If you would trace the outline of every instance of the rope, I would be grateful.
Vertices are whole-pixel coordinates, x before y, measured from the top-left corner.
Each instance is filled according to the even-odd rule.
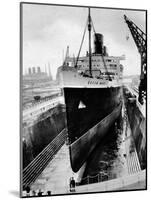
[[[80,54],[83,43],[86,31],[88,20],[87,18],[86,24],[83,35],[80,47],[76,61],[75,68],[77,68],[77,64]]]
[[[109,78],[109,80],[112,80],[108,72],[106,64],[104,58],[103,54],[101,55],[105,69]],[[91,19],[93,30],[95,34],[96,34],[96,33],[92,19]]]
[[[94,26],[92,19],[91,17],[92,27],[94,32],[96,35],[96,32]]]
[[[104,180],[105,181],[104,179],[101,179],[106,176],[109,178],[112,178],[112,176],[106,173],[102,172],[94,176],[87,176],[81,179],[81,182],[85,180],[88,180],[89,183],[90,179],[92,180],[93,179],[96,183],[96,179],[94,178],[97,178],[97,182],[100,182]]]
[[[103,54],[101,55],[103,62],[104,66],[108,76],[110,81],[113,79],[110,77],[110,76],[106,65]]]
[[[84,31],[84,32],[81,43],[80,47],[76,61],[75,68],[77,68],[77,63],[79,59],[80,54],[84,39],[85,35],[88,22],[88,20],[87,18],[86,25]],[[108,72],[107,68],[103,55],[101,55],[105,69],[109,78],[109,80],[112,80]],[[91,21],[91,22],[94,33],[96,33],[93,22],[91,17],[90,15]]]
[[[100,174],[98,174],[94,176],[89,176],[89,178],[94,178],[98,176]]]

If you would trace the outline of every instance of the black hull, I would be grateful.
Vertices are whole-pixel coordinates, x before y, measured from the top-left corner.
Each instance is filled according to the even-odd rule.
[[[64,92],[66,107],[67,118],[68,138],[69,142],[70,154],[71,165],[74,172],[77,172],[95,147],[100,140],[105,134],[108,130],[108,129],[115,121],[118,117],[120,113],[121,107],[121,103],[122,87],[112,87],[110,88],[64,88]],[[84,107],[79,107],[81,101],[83,106]]]
[[[119,117],[121,109],[121,104],[115,109],[114,109],[112,113],[107,116],[96,125],[89,130],[82,136],[77,140],[69,146],[70,154],[70,158],[71,166],[74,172],[77,172],[81,167],[87,159],[96,146],[108,131],[118,117]]]

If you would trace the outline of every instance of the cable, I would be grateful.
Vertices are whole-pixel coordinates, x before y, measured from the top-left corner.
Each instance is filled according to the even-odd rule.
[[[94,26],[92,19],[91,17],[92,27],[94,32],[96,35],[96,32]]]
[[[84,31],[84,32],[81,43],[80,47],[76,61],[75,66],[75,68],[77,68],[77,64],[80,54],[82,46],[84,39],[86,31],[88,20],[87,18],[86,25]]]

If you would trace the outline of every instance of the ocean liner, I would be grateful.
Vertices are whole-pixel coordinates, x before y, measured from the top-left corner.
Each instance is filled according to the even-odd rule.
[[[101,140],[108,130],[119,117],[122,105],[122,77],[123,67],[121,63],[120,65],[120,60],[124,59],[124,56],[118,57],[110,56],[108,55],[106,46],[104,46],[103,41],[103,35],[95,32],[94,29],[94,52],[91,52],[91,29],[94,28],[90,13],[90,7],[89,11],[86,27],[88,27],[89,48],[89,52],[86,52],[86,56],[80,57],[80,50],[78,55],[76,60],[72,57],[66,56],[65,60],[62,66],[58,68],[58,78],[62,87],[65,99],[67,120],[68,138],[70,157],[71,166],[73,171],[76,172],[78,171],[87,159],[96,146]],[[80,49],[82,45],[83,40],[82,38]],[[85,30],[83,37],[84,38],[85,34]]]

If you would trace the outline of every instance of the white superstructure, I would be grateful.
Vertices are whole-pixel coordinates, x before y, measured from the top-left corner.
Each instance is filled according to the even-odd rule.
[[[101,79],[101,75],[104,76],[108,75],[108,74],[114,79],[121,79],[122,77],[123,70],[123,66],[124,65],[120,64],[120,60],[124,60],[125,58],[124,56],[118,57],[110,56],[106,56],[102,57],[102,55],[98,54],[92,54],[92,72],[94,77],[98,78],[100,77]],[[89,71],[89,57],[87,54],[85,57],[81,57],[78,59],[77,66],[78,71],[85,72]],[[74,67],[75,65],[75,58],[71,57],[68,57],[66,60],[67,65],[70,67]],[[104,58],[104,62],[103,60]],[[105,61],[105,65],[104,63]]]

